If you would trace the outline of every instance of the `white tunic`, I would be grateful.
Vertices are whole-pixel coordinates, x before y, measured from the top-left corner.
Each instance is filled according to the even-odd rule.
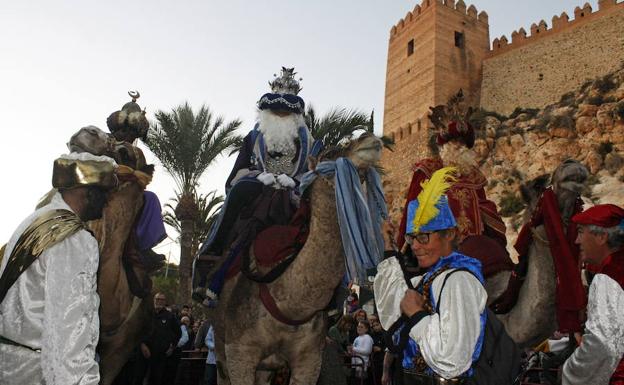
[[[440,312],[427,316],[412,328],[409,335],[420,347],[424,360],[431,369],[440,376],[448,379],[456,377],[467,371],[472,366],[472,355],[481,330],[480,316],[486,306],[487,294],[481,283],[471,273],[463,271],[452,274],[447,281],[440,299],[440,290],[445,276],[453,270],[448,270],[436,277],[432,285],[436,303],[440,302]],[[375,299],[382,326],[387,329],[401,316],[400,303],[407,289],[401,268],[395,257],[382,261],[378,266],[378,273],[375,278],[374,287]],[[421,281],[422,275],[411,279],[414,287]]]
[[[624,292],[618,282],[604,274],[597,274],[594,278],[590,287],[588,300],[586,330],[581,344],[564,364],[562,384],[567,385],[607,385],[611,377],[624,354]]]
[[[0,307],[0,336],[41,351],[35,352],[26,348],[0,343],[0,384],[23,385],[43,384],[52,385],[97,384],[99,380],[99,368],[94,356],[99,334],[99,320],[98,316],[99,298],[96,292],[96,284],[99,256],[97,241],[88,231],[80,230],[42,253],[34,263],[26,269],[9,290]],[[22,232],[43,212],[54,209],[71,210],[58,192],[49,204],[36,211],[19,226],[7,245],[0,272],[4,271],[9,256]]]

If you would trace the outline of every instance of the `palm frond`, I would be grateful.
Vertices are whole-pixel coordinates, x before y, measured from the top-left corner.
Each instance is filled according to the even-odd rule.
[[[333,108],[326,114],[319,119],[313,106],[309,105],[306,111],[305,119],[313,137],[318,140],[322,141],[324,147],[326,148],[337,145],[343,138],[351,135],[354,130],[360,126],[365,126],[368,132],[372,132],[373,129],[372,114],[370,116],[360,111],[338,107]]]
[[[207,105],[202,105],[195,113],[189,104],[186,102],[168,112],[160,110],[155,113],[156,123],[154,123],[145,141],[147,146],[161,162],[166,171],[172,176],[179,193],[189,192],[196,187],[201,176],[219,155],[231,153],[242,142],[242,138],[235,133],[242,122],[237,119],[226,123],[223,117],[214,115]]]

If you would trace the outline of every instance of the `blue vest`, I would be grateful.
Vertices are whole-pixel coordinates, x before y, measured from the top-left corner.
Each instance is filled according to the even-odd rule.
[[[484,285],[481,262],[475,259],[453,251],[449,256],[442,258],[433,266],[429,270],[422,279],[424,283],[438,270],[445,266],[449,266],[450,269],[456,269],[461,268],[470,271]],[[410,338],[404,352],[402,366],[407,369],[414,369],[413,359],[419,354],[419,347],[415,340]],[[477,361],[480,355],[483,343],[487,313],[485,309],[480,315],[481,327],[481,331],[472,356],[472,362]],[[430,286],[430,297],[432,308],[436,310],[436,299],[433,292],[433,285]],[[473,369],[471,368],[461,376],[471,376]],[[432,370],[428,367],[427,374],[433,374]]]

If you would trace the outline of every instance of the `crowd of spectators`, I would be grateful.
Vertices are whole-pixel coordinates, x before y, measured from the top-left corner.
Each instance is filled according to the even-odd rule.
[[[131,359],[115,381],[114,385],[183,385],[190,384],[213,385],[217,384],[217,373],[214,328],[208,320],[195,319],[191,307],[187,305],[180,307],[167,305],[167,297],[162,293],[156,293],[154,297],[154,310],[150,327],[145,332]],[[376,314],[368,314],[364,309],[350,305],[357,302],[357,296],[354,292],[346,311],[329,327],[326,339],[326,349],[334,352],[344,375],[345,382],[350,384],[389,385],[390,371],[384,369],[385,346],[382,327]]]
[[[343,359],[344,375],[347,383],[354,384],[381,385],[384,372],[384,360],[386,348],[384,338],[384,331],[376,314],[368,314],[364,309],[345,306],[345,313],[329,328],[326,339],[326,350],[337,352]],[[385,384],[389,384],[391,372],[387,370]]]
[[[216,359],[214,348],[215,341],[213,328],[208,320],[195,320],[190,306],[184,304],[180,309],[174,305],[167,305],[167,299],[164,293],[156,293],[153,298],[154,308],[150,325],[145,330],[140,343],[135,350],[131,358],[115,381],[113,385],[177,385],[198,384],[197,378],[201,376],[200,385],[217,385]],[[205,362],[205,366],[200,364],[198,372],[198,361]]]

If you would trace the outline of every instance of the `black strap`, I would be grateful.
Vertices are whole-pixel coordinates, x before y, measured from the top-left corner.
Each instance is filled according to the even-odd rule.
[[[34,352],[40,353],[42,349],[36,349],[31,347],[12,340],[8,338],[1,336],[0,337],[0,344],[4,344],[21,347],[28,349]]]
[[[446,284],[448,279],[452,274],[456,272],[463,271],[467,272],[474,276],[471,271],[466,268],[457,268],[455,269],[450,271],[444,278],[444,280],[440,289],[438,297],[438,301],[436,305],[436,313],[439,313],[440,303],[442,299],[441,295],[444,288]]]
[[[389,351],[394,354],[401,354],[407,345],[409,338],[409,332],[414,325],[428,314],[425,312],[419,312],[410,318],[403,315],[393,323],[389,329],[384,332],[384,340]],[[417,288],[414,287],[408,276],[402,254],[399,252],[395,252],[394,256],[397,260],[401,268],[405,282],[409,289],[422,292],[422,288],[424,279],[421,279]],[[399,336],[399,340],[397,344],[394,344],[393,335],[403,326],[404,326]],[[424,315],[420,313],[425,313]]]
[[[441,296],[443,290],[447,280],[449,276],[456,272],[460,271],[464,271],[469,273],[479,280],[471,271],[465,268],[458,268],[451,271],[446,275],[439,293],[439,298],[438,302],[436,306],[436,312],[439,312],[439,308],[442,297]],[[494,342],[493,346],[497,346],[500,340],[504,333],[505,329],[501,328],[495,335]],[[486,312],[486,317],[495,317],[494,313],[488,310],[487,306],[485,310]],[[493,355],[491,355],[486,357],[487,361],[485,362],[491,363],[493,359]],[[492,349],[492,354],[494,354],[494,349]],[[482,348],[482,352],[484,352],[483,347]],[[494,332],[494,330],[491,331]]]

